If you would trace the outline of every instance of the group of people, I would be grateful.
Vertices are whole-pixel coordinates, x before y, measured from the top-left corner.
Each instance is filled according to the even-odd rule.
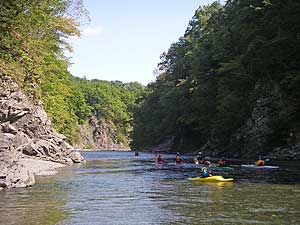
[[[211,163],[209,161],[205,161],[204,157],[201,154],[201,152],[199,152],[198,156],[194,159],[197,160],[197,164],[203,164],[203,166],[201,169],[201,173],[202,177],[205,177],[212,176],[212,172],[210,168],[211,167]],[[160,164],[165,162],[163,158],[162,154],[155,154],[154,159],[156,163]],[[178,164],[183,163],[183,158],[179,152],[177,152],[175,158],[175,163]],[[221,161],[220,164],[222,164]],[[224,160],[223,158],[222,160]],[[223,162],[224,164],[224,161]]]
[[[197,164],[203,164],[203,168],[202,166],[200,172],[201,173],[201,177],[207,177],[212,176],[212,172],[211,168],[212,164],[210,161],[206,160],[207,159],[200,151],[197,156],[194,158],[194,162]],[[222,158],[216,163],[218,167],[222,167],[229,166],[225,159],[226,158]],[[156,163],[163,163],[164,161],[162,154],[155,154],[154,159]],[[177,152],[175,159],[175,163],[178,164],[182,163],[183,161],[183,159],[179,152]],[[260,156],[259,157],[259,158],[255,163],[256,166],[264,166],[265,164],[265,160],[262,160]]]
[[[201,177],[207,177],[212,176],[211,165],[212,165],[211,162],[207,161],[205,161],[202,168],[201,169]],[[217,162],[217,166],[221,167],[224,166],[228,166],[228,165],[223,157],[222,159]],[[264,166],[265,164],[265,160],[261,159],[261,157],[259,157],[259,158],[255,163],[256,166]],[[267,159],[266,161],[268,161]]]
[[[163,163],[164,161],[163,156],[162,158],[162,154],[155,154],[154,159],[156,163]],[[179,163],[178,164],[183,162],[183,159],[179,152],[177,152],[175,159],[175,163]]]
[[[202,177],[205,177],[212,176],[212,173],[210,167],[211,167],[211,163],[209,161],[205,161],[203,157],[199,156],[202,154],[199,154],[196,159],[198,160],[197,162],[201,164],[204,164],[201,170]],[[154,158],[155,162],[159,164],[164,163],[164,160],[162,154],[155,154]],[[183,158],[179,152],[177,152],[175,158],[175,163],[178,164],[183,163]]]

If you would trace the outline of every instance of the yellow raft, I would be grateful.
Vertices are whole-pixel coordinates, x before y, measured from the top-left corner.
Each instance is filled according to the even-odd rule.
[[[196,181],[211,182],[232,182],[233,180],[233,178],[228,178],[226,179],[221,176],[209,176],[211,177],[200,178],[202,177],[189,178],[189,180]]]

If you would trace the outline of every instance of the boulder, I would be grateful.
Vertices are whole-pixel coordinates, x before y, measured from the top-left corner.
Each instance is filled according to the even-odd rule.
[[[74,151],[69,154],[69,155],[73,162],[75,163],[79,163],[83,161],[84,161],[84,159],[81,154],[77,151]]]
[[[0,187],[4,188],[8,188],[27,187],[33,185],[35,182],[35,178],[33,174],[21,165],[16,162],[13,162],[8,165],[10,166],[7,166],[7,162],[6,161],[6,165],[0,164],[0,172],[1,170],[0,179]]]
[[[39,151],[38,148],[39,147],[32,142],[31,142],[26,145],[24,145],[20,146],[18,150],[21,149],[23,154],[24,154],[28,156],[39,156],[39,154],[42,155]]]
[[[18,132],[16,128],[8,122],[4,122],[6,123],[2,123],[1,126],[1,131],[4,133],[18,134],[16,133]]]

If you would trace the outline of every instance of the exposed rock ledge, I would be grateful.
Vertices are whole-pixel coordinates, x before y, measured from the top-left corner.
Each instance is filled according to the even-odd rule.
[[[41,160],[35,159],[31,159],[27,158],[29,159],[20,159],[19,161],[20,163],[26,170],[31,171],[32,174],[35,175],[41,176],[52,175],[56,174],[58,172],[57,169],[63,167],[67,165],[59,163],[54,162]]]
[[[111,122],[97,119],[96,116],[92,116],[86,123],[80,126],[80,130],[82,142],[76,146],[77,148],[82,149],[86,148],[90,149],[99,150],[109,150],[126,151],[130,151],[130,147],[128,145],[120,143],[118,140],[117,135],[116,129],[115,125]]]
[[[34,169],[43,164],[37,161],[25,161],[20,158],[33,157],[37,159],[70,165],[74,162],[78,163],[84,160],[80,153],[73,150],[73,147],[66,143],[63,135],[59,134],[51,127],[51,123],[42,107],[41,103],[33,105],[21,91],[17,84],[9,78],[4,77],[0,77],[0,189],[4,188],[25,187],[34,184],[34,174],[39,173]],[[37,166],[27,166],[34,165],[36,162]]]

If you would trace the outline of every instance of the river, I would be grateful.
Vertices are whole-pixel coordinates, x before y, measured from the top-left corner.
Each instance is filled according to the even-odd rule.
[[[300,224],[300,163],[281,163],[279,169],[256,169],[237,166],[232,169],[214,170],[214,174],[221,174],[226,178],[233,177],[236,181],[232,183],[206,183],[189,181],[188,178],[197,176],[199,172],[199,166],[192,163],[192,157],[185,156],[185,163],[178,166],[174,164],[174,155],[164,155],[167,163],[157,166],[153,161],[153,154],[143,153],[135,157],[133,152],[123,152],[103,151],[101,152],[83,152],[84,157],[88,160],[84,164],[62,169],[59,174],[49,177],[38,177],[36,185],[30,188],[9,190],[0,192],[0,224],[28,224],[32,225],[39,224],[118,224],[122,225],[145,224],[276,224]]]

